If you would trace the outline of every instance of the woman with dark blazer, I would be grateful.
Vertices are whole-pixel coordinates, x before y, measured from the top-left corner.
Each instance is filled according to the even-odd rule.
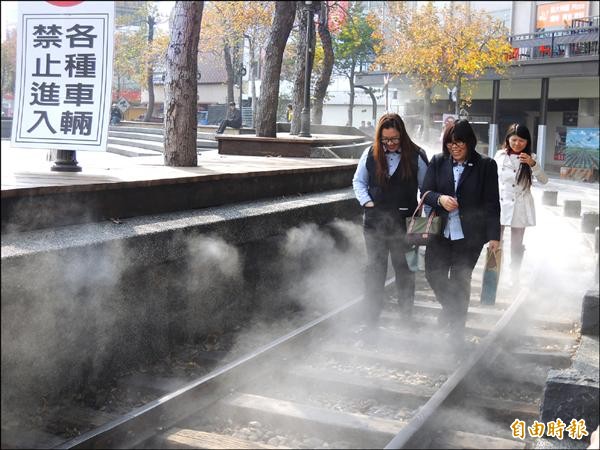
[[[426,277],[442,307],[438,322],[441,327],[448,329],[455,341],[462,342],[470,297],[472,272],[485,243],[492,249],[499,248],[500,232],[500,210],[497,165],[494,160],[477,152],[475,148],[478,141],[468,120],[459,120],[445,130],[442,143],[442,153],[433,157],[427,170],[421,192],[432,191],[425,196],[425,203],[433,208],[442,219],[442,235],[433,242],[427,245],[425,260]]]

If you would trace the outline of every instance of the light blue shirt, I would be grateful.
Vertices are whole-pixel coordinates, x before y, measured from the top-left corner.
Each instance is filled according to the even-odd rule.
[[[366,165],[369,149],[369,148],[364,151],[359,160],[353,179],[353,187],[355,195],[360,204],[363,206],[368,202],[372,200],[368,193],[369,181],[369,174]],[[398,168],[401,161],[401,151],[391,152],[386,153],[386,157],[388,168],[388,175],[391,177]],[[418,158],[418,165],[417,178],[419,189],[420,190],[424,179],[427,168],[427,165],[420,155]]]
[[[460,219],[459,208],[449,212],[448,221],[444,230],[444,236],[451,240],[455,240],[464,239],[464,236]],[[453,166],[454,186],[456,192],[459,181],[462,174],[464,170],[464,164],[457,164]]]

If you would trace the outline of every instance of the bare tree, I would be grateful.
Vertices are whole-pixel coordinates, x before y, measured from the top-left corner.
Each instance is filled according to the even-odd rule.
[[[232,60],[231,50],[229,44],[226,43],[223,48],[224,54],[225,67],[227,76],[227,104],[234,101],[234,87],[235,73],[234,66]]]
[[[372,117],[373,123],[377,123],[377,100],[374,94],[374,91],[372,87],[368,87],[361,85],[354,85],[355,88],[359,88],[363,90],[370,96],[372,103]]]
[[[296,14],[298,26],[298,35],[296,53],[294,75],[294,81],[292,95],[292,101],[294,114],[290,125],[290,134],[296,135],[300,132],[301,124],[301,116],[300,112],[303,107],[305,76],[305,57],[307,41],[306,37],[307,21],[306,9],[302,6],[304,2],[297,2]]]
[[[167,58],[165,84],[165,129],[164,160],[166,166],[197,166],[197,152],[196,148],[197,130],[196,110],[197,106],[197,84],[198,46],[204,1],[177,1],[174,7],[170,41],[167,52]]]
[[[312,123],[317,124],[322,124],[323,106],[324,99],[329,85],[334,63],[334,55],[331,35],[328,24],[328,2],[322,1],[319,16],[319,22],[318,31],[324,53],[323,64],[322,70],[315,84],[314,93],[314,98]]]
[[[278,102],[279,86],[279,81],[284,49],[291,30],[293,25],[296,7],[296,2],[278,1],[276,4],[275,12],[268,44],[266,48],[265,57],[265,64],[264,71],[262,75],[260,96],[259,100],[256,126],[256,135],[264,137],[276,137],[276,119]]]
[[[149,122],[151,120],[154,110],[155,97],[154,93],[153,72],[153,68],[151,64],[148,64],[147,71],[147,78],[148,100],[148,107],[145,114],[144,119],[145,122]],[[150,48],[154,38],[154,26],[156,22],[154,15],[150,15],[147,17],[148,29],[148,43]]]

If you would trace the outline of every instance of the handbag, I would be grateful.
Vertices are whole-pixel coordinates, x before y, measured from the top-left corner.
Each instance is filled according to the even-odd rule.
[[[441,228],[442,221],[433,208],[428,217],[421,216],[425,198],[431,191],[427,191],[422,197],[412,216],[406,218],[406,240],[407,244],[420,246],[422,245],[426,245],[441,234]]]
[[[481,300],[480,298],[481,304],[488,305],[494,305],[495,303],[499,280],[502,256],[502,249],[499,248],[494,251],[487,247],[486,262],[484,268],[482,283]]]

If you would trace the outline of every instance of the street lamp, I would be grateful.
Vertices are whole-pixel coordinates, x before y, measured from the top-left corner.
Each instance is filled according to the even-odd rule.
[[[244,68],[243,63],[240,63],[239,70],[238,68],[240,92],[239,93],[239,102],[240,114],[242,111],[243,106],[242,100],[243,102],[243,77],[246,75],[247,71],[245,67]]]
[[[301,113],[301,128],[298,137],[311,137],[310,130],[310,78],[312,69],[311,46],[311,37],[313,33],[314,22],[313,20],[312,1],[307,0],[304,2],[307,16],[306,41],[305,64],[304,97],[304,104]]]
[[[72,150],[64,150],[60,149],[56,151],[54,165],[50,169],[51,171],[62,172],[79,172],[83,170],[78,164],[76,157],[76,151]]]

